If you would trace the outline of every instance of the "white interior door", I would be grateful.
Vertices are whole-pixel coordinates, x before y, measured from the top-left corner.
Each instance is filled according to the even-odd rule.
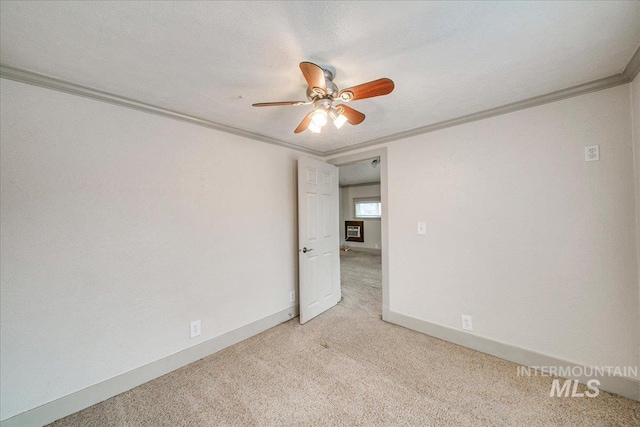
[[[339,199],[338,180],[338,168],[333,165],[308,158],[300,157],[298,161],[298,194],[299,278],[300,322],[305,323],[338,303],[341,298],[340,273],[338,197]]]

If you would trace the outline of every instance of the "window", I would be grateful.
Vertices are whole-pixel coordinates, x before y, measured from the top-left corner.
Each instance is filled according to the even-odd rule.
[[[378,200],[373,200],[369,199],[367,200],[354,200],[355,208],[355,218],[381,218],[381,202]]]

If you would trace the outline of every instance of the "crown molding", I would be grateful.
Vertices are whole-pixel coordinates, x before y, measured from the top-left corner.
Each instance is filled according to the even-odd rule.
[[[367,141],[341,148],[324,152],[325,157],[331,156],[382,144],[431,132],[442,129],[517,111],[588,93],[597,91],[632,82],[640,71],[640,46],[638,46],[622,73],[552,92],[531,98],[463,116],[458,118],[452,119]]]
[[[374,181],[372,182],[368,182],[353,184],[339,185],[339,189],[340,188],[358,187],[375,185],[380,185],[381,183],[381,181]],[[344,165],[339,165],[342,166]]]
[[[628,81],[628,82],[632,82],[640,71],[640,44],[635,52],[622,73]]]
[[[316,156],[327,157],[391,142],[455,126],[546,104],[628,83],[634,80],[640,70],[640,45],[622,72],[614,75],[505,105],[481,111],[456,118],[424,126],[324,152],[311,149],[252,132],[221,124],[205,119],[156,106],[96,89],[80,85],[39,73],[0,64],[0,77],[81,96],[183,121],[205,127],[287,148]]]
[[[323,156],[323,152],[302,147],[263,135],[214,122],[206,119],[157,106],[89,87],[80,85],[60,79],[31,71],[0,64],[0,77],[19,82],[29,84],[76,95],[129,108],[153,114],[178,120],[239,136],[275,145],[318,156]]]
[[[550,103],[564,99],[581,95],[591,92],[602,90],[623,84],[629,83],[628,77],[621,73],[611,76],[531,98],[497,107],[429,125],[424,126],[356,144],[346,147],[325,152],[324,156],[331,156],[411,137],[443,129],[492,117],[509,113]]]

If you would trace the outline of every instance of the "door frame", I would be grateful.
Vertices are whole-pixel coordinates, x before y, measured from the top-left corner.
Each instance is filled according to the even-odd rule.
[[[326,162],[338,166],[343,166],[378,157],[381,159],[379,164],[381,173],[380,179],[382,211],[381,226],[382,270],[382,319],[389,322],[389,309],[390,305],[389,284],[389,259],[390,255],[389,246],[389,214],[388,189],[387,146],[375,149],[341,156],[339,155],[323,159]]]

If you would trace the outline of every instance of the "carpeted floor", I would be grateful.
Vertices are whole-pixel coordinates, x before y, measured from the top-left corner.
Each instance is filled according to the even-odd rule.
[[[640,425],[640,403],[602,391],[597,398],[549,398],[551,378],[516,376],[516,364],[383,322],[381,318],[380,256],[356,252],[342,253],[342,282],[344,299],[339,305],[304,325],[300,325],[297,318],[178,370],[54,423],[55,427],[70,426],[210,426],[214,425],[253,426],[368,426],[372,425],[519,426],[631,426]]]

